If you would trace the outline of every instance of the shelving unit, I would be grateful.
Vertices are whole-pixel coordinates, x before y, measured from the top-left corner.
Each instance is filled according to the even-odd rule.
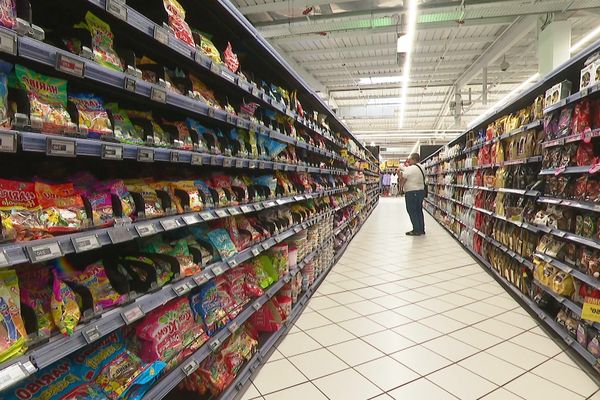
[[[40,338],[28,331],[27,350],[0,363],[0,395],[16,388],[57,363],[75,356],[114,332],[134,329],[149,314],[161,309],[170,302],[196,293],[247,263],[266,255],[276,246],[326,222],[331,225],[330,236],[319,240],[318,245],[292,268],[264,290],[264,294],[251,300],[224,328],[217,331],[199,348],[158,376],[148,386],[143,399],[160,399],[170,395],[231,337],[267,303],[317,259],[327,259],[327,265],[298,299],[279,331],[259,337],[259,347],[219,398],[232,399],[298,318],[309,300],[377,204],[379,188],[376,160],[320,98],[249,24],[227,0],[220,0],[205,4],[184,1],[188,19],[205,19],[207,30],[212,26],[225,26],[223,40],[254,56],[243,60],[244,73],[233,73],[225,64],[212,61],[199,46],[191,46],[178,38],[174,31],[145,14],[148,10],[117,0],[81,0],[70,2],[61,0],[55,4],[57,10],[68,6],[77,11],[90,11],[109,24],[115,40],[138,46],[131,49],[155,58],[157,63],[181,68],[181,73],[193,73],[206,82],[230,108],[204,101],[191,93],[182,93],[161,81],[151,82],[129,63],[122,72],[102,65],[91,58],[69,52],[58,41],[45,39],[39,35],[25,36],[0,26],[0,59],[52,77],[62,78],[78,90],[179,119],[193,118],[215,131],[253,132],[281,145],[294,156],[278,156],[262,149],[257,155],[239,148],[236,153],[228,139],[214,145],[219,151],[201,146],[200,134],[193,138],[193,148],[181,148],[174,139],[166,146],[121,143],[113,135],[102,140],[88,138],[82,122],[76,129],[58,134],[36,128],[29,115],[24,120],[13,116],[10,126],[0,127],[0,154],[15,165],[7,178],[34,179],[27,164],[76,171],[105,169],[103,179],[156,176],[162,179],[201,180],[216,174],[249,178],[265,175],[283,177],[274,192],[239,195],[232,190],[226,206],[202,198],[202,210],[192,211],[188,204],[178,213],[173,207],[157,218],[116,216],[109,226],[89,224],[79,230],[22,242],[6,236],[0,244],[0,268],[7,270],[32,268],[32,263],[54,268],[49,264],[77,257],[99,257],[131,249],[143,241],[189,231],[194,228],[218,229],[235,218],[250,217],[261,224],[266,213],[286,213],[286,224],[278,220],[264,237],[229,256],[203,266],[199,272],[186,276],[176,273],[168,282],[142,293],[128,293],[126,301],[112,307],[87,310],[71,334],[62,335],[55,331],[48,337]],[[235,108],[249,102],[256,103],[261,109],[282,117],[288,124],[269,122],[267,118],[244,115]],[[273,87],[296,90],[300,106],[275,95]],[[291,207],[300,207],[307,216],[292,218]],[[36,10],[43,2],[32,1],[32,23],[36,23]],[[292,176],[305,178],[305,185],[292,184]],[[211,187],[213,199],[218,191]]]
[[[592,126],[583,133],[576,132],[570,124],[560,138],[553,137],[552,125],[543,123],[543,117],[548,121],[551,113],[559,113],[568,106],[576,106],[578,102],[596,99],[600,87],[595,85],[576,91],[579,73],[587,58],[600,48],[599,41],[547,76],[517,99],[491,114],[470,131],[465,132],[426,161],[430,191],[424,207],[444,228],[532,314],[559,337],[577,354],[579,363],[595,380],[599,382],[597,357],[556,319],[558,310],[566,310],[568,316],[578,324],[596,331],[600,328],[598,322],[581,320],[583,298],[575,291],[567,295],[558,294],[555,289],[539,282],[534,272],[545,265],[551,265],[555,270],[592,289],[600,289],[600,281],[581,265],[571,265],[560,251],[555,257],[545,254],[540,240],[551,240],[559,246],[575,245],[582,249],[600,249],[600,243],[595,236],[575,233],[575,215],[592,215],[595,219],[600,209],[598,202],[575,197],[574,192],[564,186],[564,196],[553,195],[550,180],[575,175],[593,177],[597,168],[593,165],[577,165],[581,161],[570,158],[561,166],[553,167],[548,151],[570,144],[580,146],[599,137],[599,127]],[[495,129],[502,129],[503,117],[515,114],[532,103],[548,89],[565,79],[573,81],[575,93],[546,108],[532,121],[521,121],[521,126],[506,133],[495,135]],[[533,145],[539,152],[512,160],[462,167],[461,163],[468,161],[478,162],[482,149],[502,145],[504,140],[526,134],[533,138]],[[518,188],[511,187],[497,178],[496,172],[500,169],[514,168],[505,173],[515,175],[515,168],[528,167]],[[544,224],[544,215],[554,216],[555,221]],[[509,215],[505,214],[508,207],[514,208]],[[483,172],[490,178],[483,183]],[[555,210],[569,210],[570,214]],[[533,105],[530,116],[534,116]],[[508,271],[514,271],[518,278]]]

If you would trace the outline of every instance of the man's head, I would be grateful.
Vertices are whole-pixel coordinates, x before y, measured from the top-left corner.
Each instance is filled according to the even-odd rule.
[[[420,156],[419,153],[414,153],[410,154],[407,160],[407,164],[409,165],[413,165],[417,164],[420,160]]]

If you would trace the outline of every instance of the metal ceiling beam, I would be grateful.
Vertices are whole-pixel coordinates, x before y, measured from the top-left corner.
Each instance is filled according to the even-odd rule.
[[[432,89],[435,88],[447,88],[452,86],[454,82],[453,80],[440,83],[439,82],[427,84],[427,81],[414,82],[412,79],[409,88],[421,89],[426,88]],[[357,91],[359,88],[355,85],[349,85],[347,81],[343,83],[335,84],[327,84],[330,94],[334,94],[336,92],[340,92]],[[393,89],[398,89],[398,84],[388,85],[370,85],[360,86],[360,90],[370,90]],[[522,83],[522,80],[515,79],[511,79],[501,83],[507,85],[513,85]],[[481,82],[473,81],[473,82],[481,86]]]
[[[401,71],[392,72],[384,71],[380,71],[367,74],[354,74],[351,72],[341,71],[340,74],[317,74],[313,75],[329,88],[337,84],[350,84],[363,78],[382,76],[390,76],[399,75]],[[418,81],[429,81],[431,82],[450,81],[453,85],[456,78],[464,69],[453,69],[445,70],[435,72],[431,71],[417,74],[411,76],[411,83]],[[523,73],[525,78],[529,77],[537,71],[536,66],[524,66],[516,73]],[[496,74],[500,71],[488,71],[488,75],[492,73]],[[400,83],[396,83],[394,87],[399,87]],[[358,90],[362,85],[356,87]],[[373,85],[368,86],[373,88]]]
[[[335,95],[334,97],[340,108],[347,105],[341,103],[358,101],[365,102],[370,98],[387,100],[385,99],[395,99],[400,97],[400,94],[396,93],[397,94],[389,94],[385,95],[375,94],[371,95],[367,94],[362,95],[355,95],[346,97]],[[425,105],[430,104],[439,104],[441,101],[423,101],[416,100],[405,102],[408,106],[421,104]],[[494,91],[494,93],[499,95],[506,94],[511,91],[507,89],[507,90],[498,91]],[[472,95],[479,95],[482,91],[472,91]],[[352,94],[356,94],[356,91],[353,91]],[[424,95],[426,97],[430,96]]]

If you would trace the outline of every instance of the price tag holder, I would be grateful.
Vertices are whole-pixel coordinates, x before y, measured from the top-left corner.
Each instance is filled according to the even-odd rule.
[[[264,206],[260,203],[258,203],[254,205],[254,207],[256,211],[260,211],[260,210],[264,209]]]
[[[257,311],[261,308],[261,304],[257,302],[258,303],[255,303],[251,306]]]
[[[172,287],[173,291],[176,295],[180,297],[187,293],[191,290],[191,288],[188,282],[184,282],[177,284]]]
[[[17,133],[10,131],[2,131],[0,134],[0,152],[9,153],[16,153],[17,149]]]
[[[201,154],[197,154],[193,153],[191,157],[191,165],[203,165],[203,159]]]
[[[30,262],[36,263],[47,260],[61,257],[63,255],[62,251],[58,242],[51,243],[40,245],[35,246],[27,247],[27,251],[29,255]]]
[[[174,218],[173,219],[163,220],[159,221],[164,230],[167,231],[173,230],[178,228],[181,227],[180,221]]]
[[[305,196],[301,195],[297,195],[299,196],[294,196],[294,200],[299,201],[304,200],[305,198]]]
[[[124,88],[125,90],[130,92],[135,93],[137,85],[137,83],[136,79],[128,76],[125,76],[124,83]]]
[[[17,55],[17,37],[14,33],[10,32],[0,31],[0,51],[13,55]]]
[[[67,157],[76,157],[76,143],[74,140],[66,139],[51,138],[47,138],[46,143],[46,153],[48,156]]]
[[[260,161],[258,167],[260,169],[266,169],[266,163],[264,161]]]
[[[169,36],[167,30],[160,26],[156,25],[155,24],[153,35],[154,39],[163,44],[168,46],[169,44]]]
[[[209,348],[214,352],[220,347],[221,343],[219,339],[216,338],[209,342]]]
[[[97,235],[90,235],[86,236],[76,237],[71,239],[73,245],[76,253],[79,253],[99,248],[101,247],[101,245]]]
[[[0,267],[8,266],[10,263],[7,256],[4,251],[0,251]]]
[[[256,256],[261,253],[260,249],[259,249],[255,247],[255,248],[252,249],[252,253],[255,257]]]
[[[219,160],[220,160],[219,158],[215,156],[211,156],[210,159],[210,164],[213,165],[219,165]]]
[[[228,168],[232,166],[232,159],[230,158],[224,158],[223,161],[223,167],[224,167]]]
[[[150,99],[157,102],[162,103],[166,103],[167,95],[166,90],[163,89],[155,86],[152,86],[150,95]]]
[[[214,62],[211,62],[210,68],[211,72],[215,73],[220,75],[222,69],[220,65]]]
[[[144,223],[146,224],[141,224],[135,225],[135,228],[137,232],[140,237],[144,237],[156,234],[157,232],[153,224],[151,223]]]
[[[249,213],[254,211],[255,210],[251,207],[253,206],[246,205],[245,206],[241,206],[241,209],[242,213]]]
[[[58,71],[74,76],[81,78],[84,78],[85,65],[84,61],[80,60],[68,55],[60,53],[57,53],[56,58],[56,62],[55,67]]]
[[[216,110],[212,107],[208,107],[207,114],[210,118],[216,118]]]
[[[238,168],[243,168],[244,162],[242,159],[236,159],[235,163],[235,167]]]
[[[127,7],[123,4],[115,0],[106,0],[106,11],[120,19],[124,21],[127,21],[128,14],[127,13]]]
[[[120,243],[131,240],[135,237],[133,235],[126,227],[120,226],[122,227],[114,227],[108,230],[107,232],[112,243],[115,244]]]
[[[238,264],[236,260],[235,259],[232,259],[228,260],[227,264],[228,264],[230,268],[233,268],[237,266]]]
[[[228,331],[232,334],[234,334],[239,328],[237,321],[233,320],[227,327]]]
[[[99,330],[96,326],[95,326],[84,329],[82,332],[82,334],[84,338],[88,344],[94,342],[102,337],[102,336]]]
[[[153,162],[154,160],[154,150],[145,148],[139,148],[138,150],[137,157],[137,161],[140,162]]]
[[[237,79],[237,77],[236,76],[231,74],[226,68],[222,68],[221,71],[221,76],[233,83],[236,83]]]
[[[220,209],[215,211],[218,217],[223,218],[229,216],[228,212],[227,211],[223,209]]]
[[[205,221],[209,221],[215,219],[215,216],[210,212],[202,212],[204,213],[200,213],[200,217]]]
[[[205,272],[193,278],[193,279],[198,286],[200,286],[209,281],[211,277],[207,272]]]
[[[177,151],[171,151],[170,156],[170,162],[174,163],[178,163],[181,162],[181,153]]]
[[[286,201],[282,199],[278,199],[277,201],[276,199],[276,203],[279,205],[282,205],[287,203]]]
[[[24,379],[36,371],[36,369],[30,361],[26,361],[25,363],[19,362],[11,365],[4,368],[0,371],[0,390],[3,390],[8,387]]]
[[[121,315],[126,325],[129,325],[134,322],[144,317],[146,315],[145,314],[138,304],[130,307],[128,309],[121,312]]]
[[[196,360],[192,359],[189,360],[189,361],[184,364],[181,368],[183,373],[188,377],[192,374],[199,368],[199,364]]]
[[[257,165],[256,161],[249,161],[249,167],[250,169],[254,169],[258,166]]]
[[[231,114],[227,114],[226,117],[226,121],[227,123],[232,125],[236,125],[237,121],[237,117]]]
[[[217,276],[221,275],[224,271],[224,267],[220,265],[213,268],[212,269],[213,274],[216,276]]]
[[[123,147],[120,145],[106,144],[102,144],[102,151],[101,158],[107,160],[122,160],[123,158]]]
[[[188,225],[194,225],[201,222],[201,221],[200,217],[196,214],[192,215],[187,215],[182,217],[183,221]]]

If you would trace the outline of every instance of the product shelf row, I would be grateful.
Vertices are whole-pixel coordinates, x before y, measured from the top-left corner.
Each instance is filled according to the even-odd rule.
[[[130,304],[96,315],[87,323],[78,326],[72,335],[66,336],[53,336],[49,341],[30,350],[27,354],[0,364],[0,382],[6,382],[6,385],[0,386],[0,390],[25,378],[35,372],[55,362],[122,327],[130,324],[136,321],[152,310],[176,298],[184,295],[194,288],[202,285],[212,279],[271,248],[275,245],[329,216],[332,211],[328,211],[296,225],[241,252],[229,259],[211,265],[197,275],[181,279],[174,283],[168,284],[157,290],[141,296],[133,300]]]
[[[511,188],[500,188],[481,186],[466,185],[460,184],[456,184],[434,183],[428,182],[429,185],[438,186],[446,186],[459,188],[466,189],[471,189],[484,191],[499,192],[515,194],[525,196],[537,197],[541,195],[541,192],[536,190],[515,189]]]
[[[501,163],[497,163],[480,165],[452,170],[443,171],[441,172],[429,173],[425,174],[428,176],[432,176],[449,174],[463,172],[467,172],[482,169],[500,168],[505,166],[526,164],[535,163],[541,162],[542,158],[541,156],[535,156],[516,160],[508,160]]]

